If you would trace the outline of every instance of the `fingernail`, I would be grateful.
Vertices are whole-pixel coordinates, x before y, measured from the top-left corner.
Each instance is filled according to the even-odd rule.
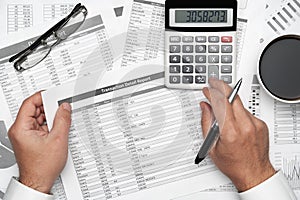
[[[71,107],[69,103],[63,103],[62,105],[63,109],[67,110],[67,111],[71,112]]]

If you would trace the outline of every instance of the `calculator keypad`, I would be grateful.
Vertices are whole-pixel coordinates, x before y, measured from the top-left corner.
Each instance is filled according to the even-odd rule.
[[[206,34],[193,36],[187,35],[183,36],[173,35],[172,34],[168,35],[169,61],[166,63],[168,68],[166,75],[168,78],[169,85],[189,85],[199,85],[193,88],[200,88],[207,86],[209,77],[216,78],[224,81],[229,84],[233,82],[235,63],[235,53],[234,49],[235,41],[234,42],[235,33],[227,33],[223,35],[222,34],[210,35]]]

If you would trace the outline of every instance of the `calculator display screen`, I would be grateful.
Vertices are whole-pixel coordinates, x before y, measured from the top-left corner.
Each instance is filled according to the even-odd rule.
[[[233,17],[234,13],[232,8],[178,8],[176,9],[170,9],[169,12],[169,23],[170,27],[229,27],[233,26],[234,21]]]
[[[227,15],[227,10],[176,10],[175,13],[175,23],[227,23],[228,19]]]

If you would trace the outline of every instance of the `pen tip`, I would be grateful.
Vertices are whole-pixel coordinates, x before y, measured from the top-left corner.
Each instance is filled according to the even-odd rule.
[[[195,164],[199,164],[201,161],[205,159],[206,158],[200,158],[197,156],[195,160]]]
[[[242,78],[236,83],[235,88],[237,88],[238,91],[242,83]]]

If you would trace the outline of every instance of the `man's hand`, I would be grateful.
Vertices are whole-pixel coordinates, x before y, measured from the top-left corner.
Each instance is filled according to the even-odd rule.
[[[210,79],[210,84],[211,88],[206,88],[202,91],[209,101],[211,105],[204,102],[200,103],[202,111],[202,128],[204,137],[206,136],[214,118],[215,117],[218,122],[220,131],[220,136],[214,147],[211,149],[210,156],[216,165],[224,174],[228,176],[240,192],[245,191],[259,184],[275,174],[275,171],[270,162],[269,157],[269,144],[268,129],[265,123],[251,115],[243,106],[239,96],[234,100],[233,104],[229,104],[227,98],[230,94],[232,90],[229,86],[222,81]]]
[[[9,130],[8,135],[12,144],[15,155],[19,168],[20,176],[19,181],[25,185],[44,193],[49,193],[52,187],[54,182],[64,167],[67,159],[68,137],[69,129],[71,122],[71,108],[69,104],[65,103],[61,105],[57,111],[52,130],[49,133],[47,126],[44,124],[45,120],[45,116],[42,101],[41,93],[37,93],[24,101],[20,109],[15,122]]]

